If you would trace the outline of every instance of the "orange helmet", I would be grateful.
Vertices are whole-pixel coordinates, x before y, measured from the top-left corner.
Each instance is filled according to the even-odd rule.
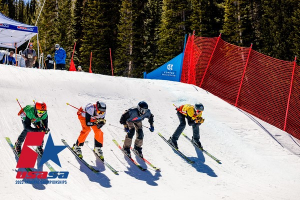
[[[47,111],[47,107],[45,103],[43,102],[36,102],[35,105],[35,109],[38,110],[43,111]]]

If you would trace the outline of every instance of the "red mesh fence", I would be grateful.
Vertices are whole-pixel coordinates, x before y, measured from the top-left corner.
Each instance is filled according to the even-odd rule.
[[[292,87],[291,96],[289,106],[287,121],[286,127],[286,131],[295,137],[299,139],[300,139],[300,67],[297,65],[296,64],[295,70]]]
[[[182,71],[181,82],[183,82],[197,85],[228,102],[277,127],[288,132],[300,140],[300,108],[299,104],[300,84],[300,71],[299,66],[296,66],[293,76],[294,62],[283,61],[262,54],[249,48],[241,47],[230,44],[218,38],[206,38],[193,36],[188,39],[186,47]],[[292,88],[290,83],[293,77]]]

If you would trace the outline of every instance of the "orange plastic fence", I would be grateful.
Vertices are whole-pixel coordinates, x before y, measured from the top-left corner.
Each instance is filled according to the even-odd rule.
[[[202,88],[221,98],[231,104],[236,106],[261,119],[291,134],[300,140],[300,107],[299,103],[300,97],[300,68],[293,62],[284,61],[267,56],[256,51],[251,48],[240,47],[228,43],[219,38],[210,38],[190,36],[186,45],[183,65],[182,70],[181,82],[197,85]]]

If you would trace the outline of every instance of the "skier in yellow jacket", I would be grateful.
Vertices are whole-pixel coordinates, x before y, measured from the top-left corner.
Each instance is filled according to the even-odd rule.
[[[192,126],[193,132],[192,142],[196,145],[201,148],[203,148],[200,142],[199,126],[205,121],[202,117],[202,113],[204,110],[204,105],[200,103],[196,103],[195,105],[187,104],[181,106],[177,108],[176,107],[177,113],[177,115],[179,119],[180,123],[179,125],[171,137],[170,136],[169,143],[172,145],[177,149],[178,149],[177,141],[179,137],[185,128],[186,124],[185,118],[187,119],[189,127],[190,126]]]

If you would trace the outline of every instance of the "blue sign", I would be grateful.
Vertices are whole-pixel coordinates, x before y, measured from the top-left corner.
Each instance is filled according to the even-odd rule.
[[[153,71],[148,74],[145,71],[144,74],[144,78],[147,79],[152,79],[167,80],[180,82],[181,76],[181,72],[183,56],[184,54],[182,53],[177,56],[160,67]]]

